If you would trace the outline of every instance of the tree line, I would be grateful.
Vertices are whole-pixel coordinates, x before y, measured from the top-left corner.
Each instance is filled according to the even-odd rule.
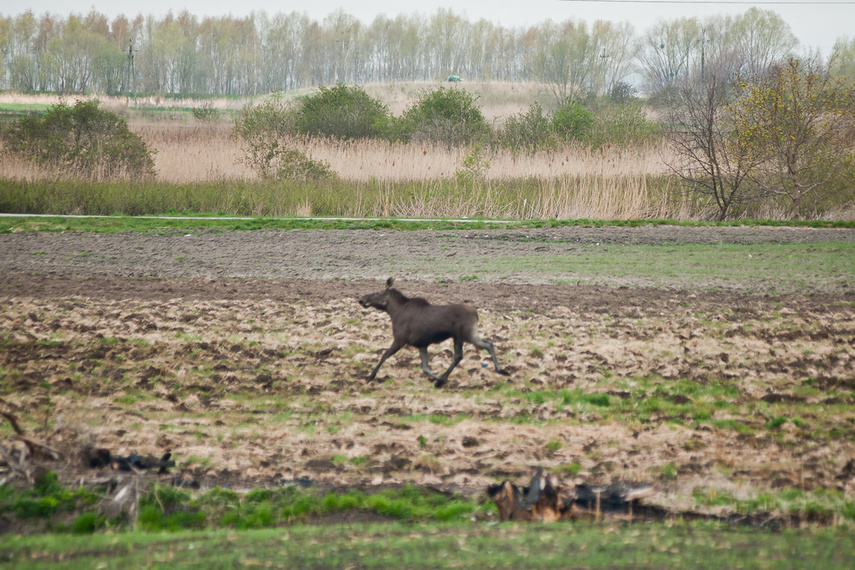
[[[652,93],[726,63],[734,73],[748,77],[759,73],[798,48],[798,41],[786,23],[774,12],[751,8],[742,15],[664,20],[640,33],[628,22],[545,21],[535,26],[508,28],[483,20],[472,22],[444,8],[430,15],[379,16],[367,25],[341,9],[318,21],[299,13],[254,13],[247,17],[222,16],[200,18],[186,11],[157,18],[150,15],[109,19],[95,10],[62,18],[47,14],[37,17],[30,11],[0,18],[0,89],[24,92],[97,93],[117,95],[133,92],[169,95],[219,95],[244,96],[338,84],[445,80],[451,73],[471,81],[533,81],[547,84],[559,103],[576,94],[607,94],[631,85]],[[850,56],[836,58],[852,68],[855,45],[842,38],[834,50]]]

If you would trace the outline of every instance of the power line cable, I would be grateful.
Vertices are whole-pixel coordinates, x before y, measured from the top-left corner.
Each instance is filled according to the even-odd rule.
[[[719,5],[838,5],[842,6],[851,5],[855,5],[855,0],[743,0],[558,0],[561,1],[579,3],[620,3],[643,4],[696,4]]]

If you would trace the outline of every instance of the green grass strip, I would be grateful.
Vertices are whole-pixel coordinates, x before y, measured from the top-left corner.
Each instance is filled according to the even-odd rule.
[[[427,524],[411,525],[410,524],[298,526],[248,531],[185,531],[167,534],[145,534],[95,535],[85,538],[57,535],[0,538],[0,558],[6,568],[116,568],[139,567],[231,567],[264,566],[295,568],[389,568],[442,568],[463,566],[471,568],[562,568],[575,567],[690,568],[850,568],[855,556],[855,541],[849,529],[806,529],[775,532],[753,529],[687,524],[660,525],[604,526],[587,523],[560,524]]]

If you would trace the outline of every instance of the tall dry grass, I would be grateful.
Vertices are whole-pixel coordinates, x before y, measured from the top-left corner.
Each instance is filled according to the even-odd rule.
[[[395,144],[380,140],[347,142],[314,139],[299,143],[312,158],[328,162],[341,181],[331,185],[286,185],[278,189],[263,185],[255,189],[251,185],[261,183],[254,172],[241,161],[242,151],[232,136],[232,124],[226,121],[133,119],[128,124],[155,152],[156,185],[185,186],[171,201],[157,197],[157,189],[144,194],[138,189],[136,198],[123,194],[112,199],[111,206],[94,204],[86,195],[76,199],[86,203],[86,212],[158,213],[170,209],[193,209],[262,215],[337,215],[419,217],[478,217],[524,219],[549,219],[591,218],[596,219],[690,218],[698,216],[697,203],[692,209],[683,201],[674,201],[668,192],[649,188],[649,181],[667,178],[661,148],[653,146],[629,150],[613,148],[594,151],[576,146],[528,155],[507,151],[483,152],[490,164],[481,177],[461,183],[456,176],[469,149],[426,144]],[[52,175],[21,161],[6,159],[0,165],[0,178],[8,180],[37,181],[50,179]],[[187,186],[198,185],[197,197],[185,195]]]
[[[189,183],[228,179],[255,180],[255,173],[241,162],[242,153],[238,143],[231,138],[231,125],[223,122],[186,121],[170,123],[133,120],[128,124],[156,153],[154,158],[159,180],[170,183]],[[326,161],[341,179],[353,181],[422,181],[453,178],[460,169],[463,159],[470,150],[466,148],[448,148],[441,145],[392,143],[380,140],[342,141],[312,139],[298,144],[312,159]],[[504,150],[483,155],[491,164],[484,174],[487,180],[498,180],[520,178],[559,178],[563,176],[584,176],[615,177],[657,175],[667,173],[661,146],[651,146],[629,150],[615,148],[592,151],[583,147],[569,145],[556,151],[526,155]]]
[[[120,112],[130,112],[129,103],[133,111],[160,110],[174,108],[190,108],[207,106],[224,111],[238,110],[252,100],[248,98],[227,98],[205,99],[192,98],[174,99],[156,95],[136,96],[129,100],[123,96],[111,96],[100,94],[65,94],[61,95],[42,93],[31,94],[8,92],[0,93],[0,104],[39,105],[57,105],[63,103],[69,105],[73,105],[79,101],[99,100],[101,107]]]
[[[216,120],[202,121],[179,114],[130,113],[129,126],[153,150],[158,185],[201,185],[198,202],[187,188],[178,193],[190,193],[173,204],[156,196],[156,190],[134,203],[126,193],[113,201],[116,211],[140,212],[159,208],[204,208],[208,211],[240,211],[262,215],[321,215],[334,214],[413,217],[456,216],[529,219],[534,218],[628,218],[693,217],[681,201],[676,205],[665,192],[649,188],[649,179],[662,179],[667,172],[662,148],[655,146],[631,149],[608,148],[594,151],[572,144],[557,150],[527,155],[504,150],[482,153],[489,166],[474,180],[459,184],[456,178],[470,149],[427,144],[403,144],[384,141],[339,141],[315,139],[298,143],[311,158],[327,162],[342,181],[330,187],[291,187],[287,190],[248,186],[259,182],[254,171],[242,162],[243,151],[232,137],[232,124],[226,112]],[[526,109],[532,100],[544,97],[535,85],[487,85],[476,85],[484,114],[494,122]],[[436,85],[409,84],[368,87],[368,91],[388,104],[394,113],[403,111],[418,95],[419,91]],[[176,101],[153,97],[138,100],[138,109],[211,106],[225,111],[241,108],[247,101]],[[32,166],[5,156],[0,165],[0,179],[36,182],[55,177]],[[40,104],[73,103],[78,99],[43,95],[16,96],[3,93],[0,102]],[[104,106],[126,113],[125,98],[99,98]],[[98,204],[88,203],[86,211],[98,211]],[[89,199],[81,194],[77,200]]]

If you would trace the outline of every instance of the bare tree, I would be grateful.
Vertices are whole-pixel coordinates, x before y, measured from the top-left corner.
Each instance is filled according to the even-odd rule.
[[[684,86],[676,92],[678,100],[670,107],[670,121],[672,125],[678,125],[667,134],[675,157],[668,163],[672,171],[680,177],[689,191],[708,197],[717,207],[717,219],[722,222],[732,211],[732,207],[747,198],[748,176],[753,166],[749,155],[741,150],[734,142],[738,137],[728,113],[728,99],[732,97],[733,90],[730,85],[714,72],[706,75],[705,80]]]
[[[698,41],[701,37],[701,26],[697,18],[684,18],[677,20],[660,22],[648,30],[637,46],[637,60],[640,72],[644,75],[649,93],[655,93],[665,88],[683,83],[688,79],[692,58],[698,48]]]
[[[595,62],[596,54],[593,49],[590,35],[584,22],[567,21],[557,26],[542,25],[540,30],[539,44],[534,57],[533,67],[535,77],[547,86],[555,97],[560,106],[579,92],[589,90],[592,71],[596,68]]]
[[[751,7],[742,15],[734,19],[733,23],[728,29],[724,40],[735,47],[740,56],[742,77],[760,77],[794,50],[798,44],[798,40],[786,22],[775,12]]]
[[[835,43],[829,62],[829,67],[834,76],[844,83],[850,86],[855,86],[855,38],[842,37],[838,39]]]

